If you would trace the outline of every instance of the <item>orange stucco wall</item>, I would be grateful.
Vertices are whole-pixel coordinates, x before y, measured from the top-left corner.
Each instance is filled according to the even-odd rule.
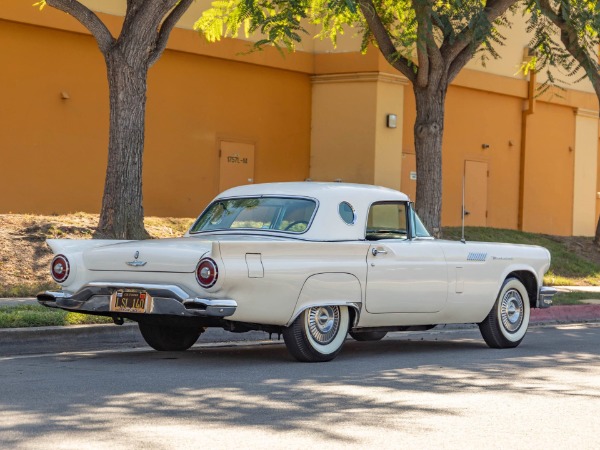
[[[443,196],[442,223],[446,226],[457,226],[461,224],[462,180],[465,160],[487,162],[489,171],[487,200],[488,210],[487,226],[501,228],[518,228],[520,151],[521,147],[521,119],[524,102],[523,98],[511,95],[505,95],[457,86],[451,86],[447,96],[443,148]],[[567,105],[554,104],[538,101],[534,114],[528,117],[523,230],[528,231],[562,235],[570,235],[572,228],[573,190],[573,153],[575,133],[575,124],[573,108]],[[406,88],[405,93],[403,153],[414,153],[412,129],[415,118],[415,105],[412,90]],[[483,144],[489,145],[485,150]]]
[[[305,179],[308,175],[309,165],[311,88],[308,74],[168,50],[149,73],[144,174],[144,204],[147,215],[195,216],[218,191],[218,139],[244,140],[256,145],[255,182]],[[108,97],[104,63],[93,39],[88,35],[0,20],[0,54],[4,62],[0,75],[0,91],[2,98],[0,109],[0,168],[3,178],[3,192],[0,196],[0,212],[60,213],[81,210],[96,213],[100,208],[107,154],[108,128]],[[68,100],[61,97],[62,91],[68,95]]]
[[[91,37],[10,22],[0,21],[0,51],[3,63],[0,72],[0,146],[0,168],[3,180],[0,198],[0,212],[14,212],[59,213],[69,211],[99,211],[107,157],[108,123],[107,84],[105,80],[104,62]],[[64,92],[71,98],[62,100],[60,92]]]
[[[575,143],[575,116],[572,108],[538,101],[534,113],[528,117],[528,131],[525,170],[523,230],[559,235],[570,235],[572,229],[573,183],[573,162]]]
[[[442,218],[444,224],[456,226],[461,224],[462,180],[465,160],[487,162],[488,169],[487,225],[500,228],[516,228],[516,221],[518,206],[520,120],[522,101],[518,98],[458,87],[451,87],[448,92],[446,113],[448,119],[446,123],[443,147],[443,158],[444,174],[443,185],[445,201]]]
[[[517,223],[519,175],[520,121],[522,102],[519,98],[455,86],[451,86],[447,95],[443,147],[443,194],[442,223],[446,226],[458,226],[461,222],[462,184],[465,160],[487,162],[489,171],[487,204],[488,208],[487,225],[500,228],[517,228]],[[412,130],[415,118],[415,109],[414,96],[411,89],[405,89],[404,123],[405,129],[403,148],[404,153],[414,153],[414,146]],[[489,145],[485,150],[483,144]]]

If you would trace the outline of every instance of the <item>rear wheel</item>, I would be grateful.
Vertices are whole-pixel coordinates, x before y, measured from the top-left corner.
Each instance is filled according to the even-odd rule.
[[[323,362],[333,360],[340,351],[348,333],[350,318],[347,306],[320,306],[307,309],[301,313],[291,325],[283,330],[284,341],[290,353],[298,360],[304,362]]]
[[[513,348],[519,345],[526,333],[528,327],[530,315],[530,303],[529,296],[525,287],[517,278],[509,278],[504,282],[494,306],[484,321],[478,324],[483,338],[490,348]]]
[[[141,322],[137,324],[146,343],[156,350],[161,351],[184,351],[191,347],[197,340],[203,330],[202,328],[166,326],[163,325],[149,324]]]
[[[387,335],[387,331],[350,331],[349,333],[352,338],[357,341],[378,341],[382,339]]]

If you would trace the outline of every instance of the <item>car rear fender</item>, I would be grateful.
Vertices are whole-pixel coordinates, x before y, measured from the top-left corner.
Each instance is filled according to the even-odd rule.
[[[104,246],[128,241],[119,240],[81,239],[47,239],[46,243],[55,255],[61,254],[65,256],[69,262],[70,268],[70,273],[67,279],[59,284],[65,289],[70,289],[80,287],[83,282],[85,282],[83,274],[84,265],[82,256],[84,251],[91,248]]]
[[[362,305],[362,290],[360,282],[357,277],[349,273],[320,273],[309,276],[304,283],[300,293],[293,313],[286,325],[287,327],[306,309],[317,306],[347,306],[353,313],[353,325],[359,322],[358,321]]]

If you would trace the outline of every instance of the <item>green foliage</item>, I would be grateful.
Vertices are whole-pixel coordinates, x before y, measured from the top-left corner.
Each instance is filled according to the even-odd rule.
[[[600,42],[600,3],[596,0],[527,0],[525,13],[529,16],[527,31],[534,35],[528,47],[534,51],[532,59],[523,65],[522,70],[526,73],[531,69],[545,70],[547,77],[539,92],[544,93],[549,87],[562,83],[562,79],[556,78],[555,73],[562,77],[577,77],[576,82],[589,77],[593,84],[599,82],[597,75],[600,69],[597,56],[597,49]]]
[[[301,20],[306,19],[306,0],[217,0],[212,3],[212,7],[204,12],[200,18],[195,24],[194,29],[199,31],[211,42],[219,40],[225,36],[237,37],[240,29],[244,28],[246,36],[252,33],[258,32],[265,37],[256,43],[254,47],[259,48],[266,44],[278,45],[282,44],[291,51],[301,39],[300,33],[307,33],[301,24]]]
[[[586,300],[596,300],[600,301],[600,293],[590,292],[559,292],[553,299],[553,305],[557,306],[566,305],[573,305],[584,304]]]
[[[365,52],[370,44],[378,45],[365,19],[365,14],[373,14],[379,17],[396,49],[396,58],[403,57],[416,67],[412,59],[417,49],[426,49],[428,45],[441,46],[444,42],[450,45],[461,39],[466,39],[476,47],[482,42],[481,51],[487,55],[482,59],[499,57],[494,47],[503,44],[504,36],[498,31],[499,27],[510,26],[510,22],[503,16],[493,24],[489,23],[485,11],[486,2],[479,0],[374,0],[370,1],[354,0],[216,0],[195,24],[195,29],[212,42],[227,36],[237,37],[241,27],[248,33],[261,32],[262,38],[253,46],[258,49],[265,45],[272,45],[294,50],[302,35],[308,33],[303,24],[315,25],[317,30],[315,38],[330,39],[335,46],[339,37],[352,27],[362,38],[361,49]]]

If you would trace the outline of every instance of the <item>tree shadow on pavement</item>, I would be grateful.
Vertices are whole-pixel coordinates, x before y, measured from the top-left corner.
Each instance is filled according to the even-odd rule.
[[[189,426],[198,431],[242,427],[256,432],[285,433],[293,432],[317,434],[323,443],[357,444],[356,437],[346,429],[349,417],[358,417],[356,427],[405,427],[416,414],[430,414],[438,417],[460,415],[462,410],[444,405],[441,396],[459,391],[476,395],[495,391],[544,396],[550,388],[555,395],[597,398],[599,392],[574,381],[567,386],[557,384],[547,375],[549,370],[566,370],[581,374],[600,364],[600,356],[579,350],[590,332],[597,335],[597,329],[564,332],[569,345],[567,351],[555,352],[532,330],[522,346],[509,350],[489,350],[473,332],[442,337],[389,339],[379,342],[347,342],[341,354],[332,363],[304,364],[293,361],[283,345],[228,347],[196,347],[185,353],[143,351],[70,354],[3,361],[2,376],[5,381],[20,379],[14,386],[4,385],[0,403],[0,447],[13,448],[25,441],[41,446],[46,436],[63,435],[75,440],[102,435],[109,443],[119,423],[118,433],[139,434],[139,445],[150,443],[155,433],[161,433],[160,426],[175,430],[173,423]]]

